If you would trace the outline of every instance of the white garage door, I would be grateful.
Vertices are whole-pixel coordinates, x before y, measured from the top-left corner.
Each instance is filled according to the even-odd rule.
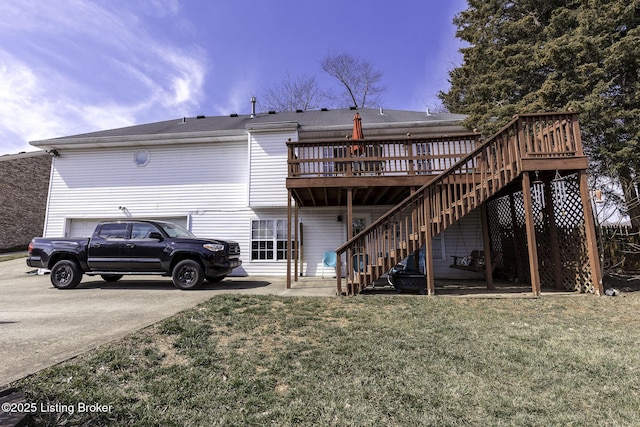
[[[73,238],[91,237],[96,226],[100,221],[113,220],[122,220],[123,218],[112,219],[106,218],[101,219],[70,219],[69,221],[68,232],[66,233],[66,237]],[[165,217],[161,218],[139,218],[142,219],[147,219],[172,222],[187,228],[188,221],[186,217]],[[127,219],[137,219],[135,218],[126,218]]]

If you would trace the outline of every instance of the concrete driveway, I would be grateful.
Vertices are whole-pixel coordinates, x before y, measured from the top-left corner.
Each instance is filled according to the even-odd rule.
[[[78,288],[70,290],[58,290],[51,285],[48,275],[42,276],[27,273],[34,269],[26,266],[25,258],[0,262],[0,362],[0,388],[16,380],[157,322],[223,293],[264,294],[290,296],[331,296],[335,294],[335,280],[326,280],[306,278],[294,283],[293,289],[286,289],[285,278],[265,278],[257,277],[231,278],[214,285],[206,285],[201,289],[193,291],[181,291],[174,287],[170,279],[156,276],[129,276],[116,283],[106,283],[98,277],[85,276]]]

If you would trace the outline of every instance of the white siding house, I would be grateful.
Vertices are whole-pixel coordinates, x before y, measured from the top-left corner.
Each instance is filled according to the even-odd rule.
[[[338,122],[337,118],[352,117],[354,112],[347,111],[342,114],[317,112],[231,117],[190,118],[41,141],[31,142],[35,146],[56,152],[53,162],[44,232],[45,237],[65,236],[72,237],[89,236],[98,220],[132,218],[164,219],[183,224],[198,236],[234,240],[241,244],[243,265],[235,273],[239,275],[285,275],[287,271],[286,253],[287,207],[287,140],[296,141],[304,137],[329,137],[344,136],[352,125],[350,119]],[[323,252],[335,249],[347,240],[345,206],[301,208],[299,219],[304,235],[301,271],[306,276],[320,276]],[[479,215],[470,215],[434,241],[434,264],[437,277],[481,277],[477,274],[448,268],[453,255],[464,255],[475,249],[483,249]],[[416,119],[419,113],[413,112],[409,119],[399,113],[397,130],[393,130],[393,114],[387,112],[366,136],[387,135],[393,132],[400,135],[417,128],[451,127],[458,129],[460,117],[424,115],[423,123]],[[389,209],[390,205],[354,206],[354,218],[366,226]]]
[[[249,134],[249,206],[254,208],[287,207],[287,191],[286,187],[287,169],[287,147],[285,143],[288,140],[298,141],[297,123],[283,123],[276,127],[271,126],[266,128],[254,127],[248,130]]]

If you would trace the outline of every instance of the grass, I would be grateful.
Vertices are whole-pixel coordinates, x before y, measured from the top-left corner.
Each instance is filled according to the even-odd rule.
[[[26,257],[26,253],[3,254],[1,254],[0,252],[0,262],[13,260],[16,259],[24,258]]]
[[[340,298],[287,298],[260,296],[218,296],[203,304],[80,357],[21,380],[16,385],[26,393],[28,402],[70,405],[89,404],[112,405],[111,413],[38,413],[30,419],[31,424],[144,425],[216,425],[233,426],[262,425],[453,426],[478,425],[487,426],[528,425],[533,426],[640,425],[640,352],[636,351],[640,336],[640,294],[614,298],[589,296],[549,297],[534,299],[487,299],[403,296],[376,296]]]

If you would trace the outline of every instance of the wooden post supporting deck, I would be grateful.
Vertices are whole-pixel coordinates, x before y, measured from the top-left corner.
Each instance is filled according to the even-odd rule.
[[[578,172],[579,178],[580,195],[584,214],[585,224],[586,242],[589,261],[590,265],[593,289],[596,295],[603,295],[603,289],[602,276],[598,254],[595,229],[595,225],[593,216],[592,207],[590,201],[587,178],[585,169]]]
[[[432,237],[433,227],[432,210],[430,206],[425,206],[425,220],[428,228],[425,231],[425,269],[427,293],[429,295],[435,295],[435,282],[433,264]],[[429,200],[427,192],[424,196],[425,204]]]
[[[537,246],[534,221],[533,216],[533,210],[530,184],[531,184],[529,172],[524,172],[522,180],[523,197],[524,201],[525,220],[530,272],[530,278],[533,296],[539,296],[541,292],[540,276],[538,266]]]
[[[294,231],[294,246],[293,250],[295,262],[294,275],[294,281],[298,282],[299,270],[299,261],[300,257],[299,250],[298,224],[299,214],[299,209],[298,204],[294,201],[294,225],[293,223]]]
[[[355,294],[355,288],[356,286],[354,278],[355,278],[354,269],[352,264],[353,260],[352,256],[353,256],[352,250],[348,248],[346,255],[346,267],[347,269],[346,274],[348,290],[348,294]],[[353,236],[353,192],[352,188],[347,188],[347,240],[350,240]]]
[[[286,288],[289,289],[291,288],[291,277],[292,245],[291,231],[292,215],[292,192],[289,188],[288,192],[287,209],[287,269],[287,273]]]
[[[487,289],[491,290],[495,289],[492,276],[493,276],[493,267],[491,257],[491,245],[489,229],[487,209],[486,202],[480,206],[481,212],[481,216],[482,230],[483,240],[484,256],[485,264],[484,268],[485,274],[485,280],[487,285]]]

